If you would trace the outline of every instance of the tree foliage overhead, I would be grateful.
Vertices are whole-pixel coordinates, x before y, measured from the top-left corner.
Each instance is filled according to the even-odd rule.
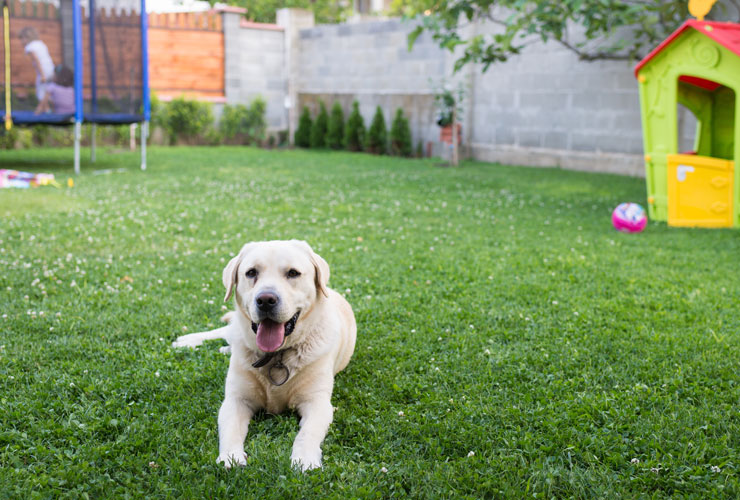
[[[314,12],[315,20],[317,24],[335,23],[342,21],[346,17],[350,10],[344,2],[339,2],[336,0],[228,0],[227,4],[235,6],[247,8],[246,18],[254,22],[273,23],[276,21],[276,10],[283,8],[303,8]]]
[[[455,67],[456,71],[469,63],[481,63],[485,72],[493,63],[506,61],[510,56],[520,53],[525,46],[534,42],[556,41],[579,56],[583,60],[611,59],[632,60],[639,59],[657,45],[689,17],[686,0],[408,0],[400,0],[395,6],[396,13],[419,19],[420,23],[409,35],[409,49],[423,32],[428,32],[442,48],[460,52]],[[708,18],[723,20],[736,20],[740,12],[740,0],[720,0]],[[479,31],[465,29],[476,21],[488,22],[497,28]]]

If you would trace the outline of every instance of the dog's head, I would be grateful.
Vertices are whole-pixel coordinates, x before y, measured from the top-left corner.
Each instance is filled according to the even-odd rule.
[[[316,303],[328,294],[326,286],[329,278],[329,267],[325,260],[315,253],[306,242],[296,240],[247,243],[223,270],[223,282],[226,289],[225,301],[229,300],[234,289],[238,309],[251,321],[256,337],[257,348],[265,352],[276,352],[284,343],[286,337],[292,333],[301,317],[307,316]]]

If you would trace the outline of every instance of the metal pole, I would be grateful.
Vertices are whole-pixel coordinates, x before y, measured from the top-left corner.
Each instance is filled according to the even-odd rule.
[[[149,131],[149,121],[151,117],[149,87],[148,56],[148,18],[146,8],[146,0],[141,0],[141,11],[140,15],[141,25],[141,45],[142,67],[142,109],[144,117],[141,128],[141,171],[146,170],[146,147]]]
[[[89,67],[90,73],[91,105],[91,111],[93,114],[97,113],[97,85],[95,37],[96,29],[95,19],[96,17],[96,8],[94,0],[89,0],[88,26],[89,40]]]
[[[81,127],[81,121],[75,121],[74,138],[74,170],[75,174],[80,174],[80,149]]]
[[[96,124],[92,122],[91,127],[91,162],[95,163],[96,159]]]
[[[141,129],[141,169],[142,171],[146,170],[146,147],[149,129],[149,121],[143,121]]]
[[[75,174],[80,174],[80,148],[81,126],[83,118],[82,74],[82,40],[81,15],[79,2],[75,0],[73,8],[73,29],[74,51],[74,82],[75,104],[75,120],[74,163],[74,168]]]

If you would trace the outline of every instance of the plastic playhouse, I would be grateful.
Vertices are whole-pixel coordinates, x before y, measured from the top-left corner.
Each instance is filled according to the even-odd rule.
[[[634,69],[639,83],[647,184],[649,217],[666,222],[672,226],[724,227],[740,227],[740,168],[736,168],[736,160],[740,158],[740,109],[736,95],[740,89],[740,24],[697,20],[689,20],[646,56]],[[697,123],[693,151],[679,152],[677,103],[694,113]]]

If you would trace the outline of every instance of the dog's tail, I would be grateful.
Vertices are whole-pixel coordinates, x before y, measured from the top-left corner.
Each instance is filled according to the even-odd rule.
[[[230,311],[228,312],[222,316],[221,321],[230,324],[235,315],[235,311]]]

